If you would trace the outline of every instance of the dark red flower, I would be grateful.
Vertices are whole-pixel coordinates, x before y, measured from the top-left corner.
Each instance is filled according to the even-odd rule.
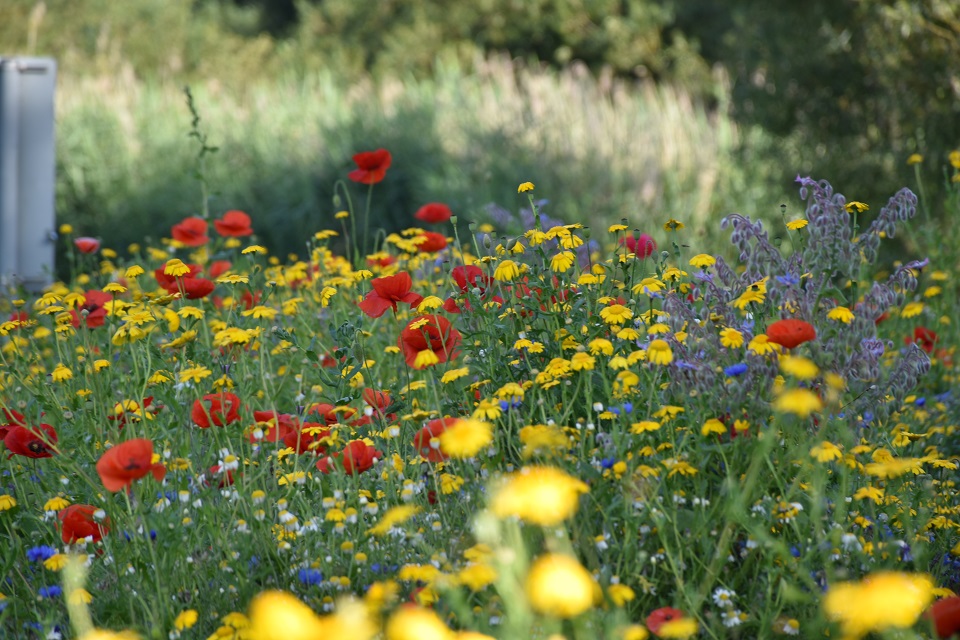
[[[355,182],[371,185],[381,182],[384,178],[387,170],[390,166],[392,161],[392,157],[389,151],[381,148],[377,150],[369,152],[361,152],[352,157],[358,168],[348,174],[349,179]]]
[[[926,618],[933,620],[936,634],[938,638],[950,638],[960,632],[960,596],[952,596],[943,598],[934,603],[925,613]]]
[[[790,318],[776,321],[767,326],[766,334],[769,342],[781,345],[785,348],[790,349],[816,338],[816,329],[809,323],[802,320]]]
[[[214,227],[219,235],[227,237],[243,237],[253,235],[253,230],[251,227],[251,218],[244,212],[237,210],[231,210],[224,213],[221,218],[214,220]]]
[[[322,457],[317,463],[317,469],[323,473],[329,473],[340,464],[346,473],[352,475],[357,475],[372,468],[377,461],[383,457],[383,453],[361,440],[353,440],[348,443],[342,452],[337,453],[332,456]]]
[[[397,312],[397,302],[404,302],[413,307],[419,304],[424,299],[421,295],[411,292],[412,282],[410,274],[406,272],[400,272],[393,275],[373,279],[371,283],[373,289],[358,305],[365,314],[374,318],[382,316],[385,311],[392,307],[393,311]]]
[[[474,265],[466,265],[452,268],[451,275],[461,291],[465,293],[473,289],[479,289],[481,296],[493,280],[491,276],[485,274],[481,268]]]
[[[208,224],[204,219],[194,216],[186,218],[172,227],[172,238],[187,247],[195,247],[205,245],[209,240],[208,233]]]
[[[424,351],[432,351],[437,356],[439,363],[443,363],[456,357],[459,353],[459,346],[463,337],[446,318],[438,315],[426,315],[415,318],[402,330],[398,339],[398,345],[401,349],[408,365],[415,368],[425,368],[425,366],[416,366],[417,355]]]
[[[450,417],[431,420],[419,431],[415,434],[413,442],[415,448],[420,455],[422,457],[430,462],[440,462],[446,460],[447,456],[439,449],[439,443],[434,447],[432,443],[433,439],[438,438],[447,428],[453,426],[459,419]]]
[[[239,411],[241,404],[239,397],[235,394],[227,392],[204,395],[203,399],[194,401],[191,413],[192,420],[201,428],[208,428],[212,426],[224,426],[239,421]]]
[[[74,245],[82,254],[91,254],[95,253],[99,250],[101,245],[100,240],[92,237],[79,237],[74,239]]]
[[[447,240],[445,235],[436,232],[424,231],[419,237],[424,239],[423,241],[418,243],[417,247],[420,252],[427,253],[431,253],[439,251],[443,249],[447,246]]]
[[[636,238],[631,234],[620,240],[621,244],[625,244],[629,252],[634,253],[638,258],[645,259],[654,253],[657,249],[657,245],[654,239],[647,234],[642,234]]]
[[[210,263],[207,268],[207,273],[211,279],[215,279],[231,269],[232,263],[227,260],[218,260]]]
[[[110,519],[105,517],[100,523],[93,518],[98,508],[94,506],[85,504],[74,504],[66,507],[57,514],[60,525],[62,539],[65,544],[72,544],[81,540],[91,539],[94,543],[99,542],[109,531]]]
[[[116,492],[127,487],[134,481],[151,473],[158,482],[163,479],[166,473],[166,468],[159,462],[153,464],[153,443],[147,439],[133,439],[117,445],[106,451],[97,462],[96,469],[107,491]]]
[[[24,415],[16,410],[0,409],[4,416],[5,423],[0,425],[0,441],[2,441],[6,436],[9,430],[17,426],[26,426],[27,423]]]
[[[56,431],[51,425],[43,423],[35,427],[28,427],[18,423],[4,425],[3,429],[6,433],[3,441],[10,454],[7,458],[11,458],[15,455],[20,455],[34,459],[51,457],[58,452],[56,448],[58,440]]]
[[[435,224],[447,222],[452,217],[452,212],[448,206],[442,203],[436,202],[429,203],[421,207],[413,216],[418,220],[427,223]]]
[[[914,329],[912,338],[908,337],[904,340],[906,344],[910,344],[915,343],[927,353],[932,353],[939,339],[938,334],[931,330],[923,326],[919,326]]]
[[[656,610],[649,614],[646,620],[646,625],[650,632],[659,637],[659,632],[663,625],[668,622],[677,619],[685,617],[685,612],[668,607],[664,607]]]

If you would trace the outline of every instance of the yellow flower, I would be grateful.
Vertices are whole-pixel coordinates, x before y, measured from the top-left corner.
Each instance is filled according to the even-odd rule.
[[[681,230],[685,228],[684,224],[676,220],[671,218],[663,225],[664,231],[676,231]]]
[[[584,482],[556,468],[535,466],[526,468],[506,476],[491,500],[491,510],[499,517],[517,516],[526,522],[543,526],[553,526],[561,523],[573,515],[578,509],[580,495],[588,492],[589,488]]]
[[[763,303],[765,299],[765,295],[767,291],[766,284],[768,277],[762,278],[762,280],[752,283],[732,304],[742,311],[751,303]]]
[[[719,419],[711,418],[706,421],[702,426],[701,430],[701,434],[705,437],[713,434],[722,435],[728,432],[727,428]]]
[[[923,311],[924,307],[924,303],[915,301],[909,303],[904,306],[901,312],[901,317],[906,318],[910,318],[914,317],[918,315]]]
[[[622,640],[647,640],[649,637],[649,633],[643,626],[636,624],[623,628],[619,637]]]
[[[2,494],[0,497],[0,511],[4,511],[9,510],[13,508],[18,504],[15,498],[8,494]]]
[[[125,274],[125,279],[134,279],[141,275],[145,273],[144,269],[139,265],[132,265],[126,269]]]
[[[960,150],[954,150],[949,153],[948,158],[949,162],[954,169],[960,169]]]
[[[344,219],[348,218],[350,214],[349,211],[345,210],[342,210],[337,212],[334,214],[335,219]]]
[[[443,305],[443,300],[436,296],[431,295],[424,298],[417,307],[417,311],[420,313],[424,313],[435,310]]]
[[[748,350],[757,355],[764,355],[777,352],[780,348],[778,344],[770,342],[765,334],[759,334],[753,338],[748,345]]]
[[[447,384],[463,377],[469,374],[469,367],[460,367],[462,368],[452,369],[444,373],[441,379],[441,383]]]
[[[215,282],[222,284],[244,284],[249,283],[249,277],[245,275],[233,274],[226,274],[217,278]]]
[[[715,264],[716,262],[716,258],[708,254],[698,254],[692,258],[689,262],[690,265],[698,268],[704,269]]]
[[[828,319],[841,322],[844,324],[849,324],[855,317],[855,316],[850,309],[844,306],[837,306],[830,310],[827,314]]]
[[[110,366],[109,360],[103,359],[98,359],[94,361],[94,371],[99,372],[106,368]]]
[[[112,293],[121,294],[127,291],[127,288],[118,283],[112,282],[103,287],[103,291],[106,293]]]
[[[483,563],[471,563],[459,571],[457,577],[461,583],[468,587],[471,591],[478,592],[495,581],[498,576],[497,571],[492,567]]]
[[[912,627],[933,599],[933,581],[929,576],[922,574],[911,574],[899,572],[878,572],[867,576],[859,583],[839,583],[831,586],[823,600],[823,609],[829,619],[839,622],[844,637],[858,639],[872,632],[881,632],[890,628],[904,629]]]
[[[175,277],[180,277],[190,273],[190,267],[183,263],[181,259],[174,258],[166,262],[163,270],[163,274]]]
[[[72,379],[73,373],[71,369],[67,367],[62,363],[58,363],[58,364],[52,373],[52,378],[54,382],[63,382]]]
[[[607,228],[609,233],[617,233],[626,230],[628,227],[624,224],[614,224]]]
[[[728,348],[738,348],[742,346],[744,342],[743,334],[738,330],[729,327],[725,327],[720,332],[720,338],[722,346]]]
[[[366,532],[378,536],[385,535],[394,527],[408,520],[420,511],[419,507],[412,505],[401,505],[392,508],[386,512],[377,524]]]
[[[649,420],[646,420],[631,424],[631,433],[636,434],[641,434],[650,431],[650,432],[659,430],[661,426],[660,422]]]
[[[803,228],[808,225],[808,220],[800,218],[802,219],[796,219],[786,223],[787,228],[790,230],[798,230]]]
[[[515,262],[511,260],[503,260],[497,267],[494,273],[494,279],[500,281],[509,282],[520,275],[520,271],[519,268]]]
[[[594,369],[595,365],[595,358],[592,356],[584,352],[575,353],[570,360],[571,369],[575,371],[585,370],[589,371]]]
[[[440,435],[440,446],[443,453],[453,458],[469,458],[475,456],[490,445],[493,441],[493,428],[491,424],[472,418],[458,420]]]
[[[267,249],[259,245],[250,245],[242,250],[240,254],[249,254],[253,253],[260,254],[267,254]]]
[[[855,211],[859,214],[870,209],[869,205],[858,201],[852,201],[844,205],[847,212],[852,213]]]
[[[201,380],[212,375],[212,371],[201,365],[184,369],[180,371],[178,376],[181,383],[186,382],[191,380],[196,383],[200,383]]]
[[[634,591],[629,586],[618,583],[616,584],[612,584],[607,588],[607,593],[611,601],[617,606],[622,607],[628,602],[634,600],[636,596]]]
[[[94,629],[87,632],[78,639],[81,640],[140,640],[141,636],[133,631],[128,630],[117,632],[99,629]]]
[[[661,365],[669,365],[673,360],[673,354],[669,345],[666,341],[659,339],[651,341],[647,349],[647,358],[651,363]]]
[[[592,607],[594,599],[594,581],[590,573],[574,558],[567,555],[554,553],[541,556],[532,564],[526,580],[526,592],[532,608],[539,613],[560,618],[572,618],[586,611]]]
[[[72,234],[74,230],[73,226],[67,223],[60,225],[59,232],[61,235],[68,235]]]
[[[696,634],[699,630],[699,625],[695,619],[688,617],[681,617],[665,622],[659,629],[657,635],[661,638],[688,638]]]
[[[305,604],[289,593],[278,591],[269,591],[257,595],[250,604],[250,615],[249,624],[251,635],[258,640],[315,640],[316,638],[327,637],[323,620],[319,617]]]
[[[522,193],[527,192],[534,190],[535,186],[532,182],[524,182],[519,185],[518,189],[518,193]]]
[[[70,505],[70,501],[61,496],[57,496],[46,501],[43,507],[43,511],[48,512],[58,512]]]
[[[843,457],[843,453],[839,447],[828,441],[824,441],[810,449],[810,455],[819,462],[828,462],[840,459]]]
[[[576,257],[573,251],[561,251],[554,255],[551,260],[550,266],[551,270],[562,273],[568,271],[574,264]]]
[[[615,324],[619,325],[624,323],[633,317],[633,312],[622,304],[612,304],[600,310],[599,314],[606,324]]]
[[[818,396],[810,390],[801,388],[797,388],[782,393],[773,404],[774,408],[780,412],[791,413],[805,419],[809,417],[812,413],[822,410],[823,406]]]
[[[907,159],[906,163],[909,165],[913,165],[921,163],[923,160],[923,156],[919,154],[915,153],[910,155]]]
[[[43,563],[44,567],[52,571],[59,571],[68,563],[68,555],[61,553],[57,553],[47,559]]]
[[[175,619],[174,624],[175,628],[179,631],[193,627],[198,619],[198,612],[193,609],[183,610]]]
[[[806,358],[801,356],[796,356],[782,355],[779,361],[780,369],[785,373],[793,376],[801,380],[811,380],[815,378],[819,372],[819,368],[813,362]]]
[[[455,635],[444,623],[440,617],[431,609],[412,604],[407,604],[399,608],[392,614],[385,627],[385,640],[454,640]]]

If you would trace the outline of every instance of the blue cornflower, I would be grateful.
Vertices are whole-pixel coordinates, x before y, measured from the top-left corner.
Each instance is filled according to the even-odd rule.
[[[301,568],[298,573],[298,578],[300,582],[306,585],[315,586],[321,584],[323,580],[322,573],[318,569],[310,568]]]
[[[60,586],[56,585],[45,587],[41,587],[38,591],[38,595],[42,598],[53,598],[58,597],[62,594],[62,590]]]
[[[633,405],[629,402],[625,402],[623,405],[623,409],[626,414],[632,413],[633,409]]]
[[[787,286],[794,286],[800,283],[799,278],[791,274],[788,274],[783,276],[775,276],[775,280],[781,284]]]
[[[919,407],[921,407],[925,406],[926,402],[926,398],[924,397],[918,397],[915,401],[915,405]]]
[[[48,559],[57,553],[56,549],[47,545],[41,545],[43,546],[34,547],[27,550],[27,557],[30,562],[41,562]]]
[[[613,467],[616,462],[616,458],[606,458],[601,461],[601,467],[604,469],[609,469]]]
[[[729,377],[734,377],[739,376],[746,372],[748,368],[747,364],[743,363],[736,363],[724,369],[724,374]]]

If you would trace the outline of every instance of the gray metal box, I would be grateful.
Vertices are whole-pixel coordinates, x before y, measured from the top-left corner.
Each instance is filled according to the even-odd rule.
[[[56,80],[56,61],[44,58],[5,58],[0,55],[0,282],[4,287],[19,284],[35,292],[53,281],[55,242],[55,189],[54,96]]]

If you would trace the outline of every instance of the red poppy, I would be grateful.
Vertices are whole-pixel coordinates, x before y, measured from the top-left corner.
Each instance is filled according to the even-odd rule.
[[[82,254],[92,254],[97,252],[100,248],[101,244],[98,239],[91,237],[79,237],[74,239],[74,245]]]
[[[201,428],[207,429],[211,426],[223,426],[239,421],[239,411],[241,404],[239,397],[235,394],[228,392],[204,395],[202,400],[195,400],[191,413],[192,420]]]
[[[300,428],[299,418],[290,414],[280,414],[272,411],[254,411],[254,419],[261,434],[251,431],[248,437],[249,441],[253,444],[263,441],[277,443],[283,441],[290,434],[295,434]]]
[[[57,515],[60,525],[62,539],[65,544],[72,544],[79,541],[89,539],[94,543],[99,542],[109,531],[110,519],[105,517],[100,523],[93,518],[98,508],[92,505],[82,504],[72,504],[61,510]]]
[[[452,426],[457,422],[458,418],[442,418],[429,421],[422,429],[415,434],[413,444],[419,455],[430,462],[440,462],[446,460],[447,456],[439,449],[439,445],[433,446],[432,441],[440,436],[447,428]]]
[[[231,210],[224,213],[221,218],[214,220],[214,227],[219,235],[227,237],[243,237],[253,235],[253,230],[251,227],[251,218],[244,212],[237,210]]]
[[[925,617],[933,620],[936,634],[938,638],[949,638],[960,632],[960,596],[953,596],[940,599],[931,606],[925,613]]]
[[[410,274],[406,272],[400,272],[393,275],[373,279],[371,282],[373,289],[358,305],[365,314],[374,318],[380,317],[390,308],[397,312],[397,302],[404,302],[413,307],[419,304],[424,299],[421,295],[411,292],[412,282]]]
[[[445,317],[434,315],[426,315],[415,318],[402,330],[398,339],[398,345],[401,349],[408,365],[417,369],[415,362],[419,353],[426,350],[433,351],[441,364],[458,356],[462,336]],[[411,326],[420,325],[425,319],[426,323],[415,328]]]
[[[207,273],[211,279],[215,279],[231,269],[232,263],[227,260],[218,260],[210,263],[207,268]]]
[[[425,239],[416,245],[420,252],[427,253],[431,253],[439,251],[443,249],[447,246],[447,240],[445,235],[435,232],[425,231],[419,236]]]
[[[435,202],[429,203],[421,207],[413,216],[418,220],[427,223],[435,224],[447,222],[452,217],[452,212],[448,206],[442,203]]]
[[[286,446],[292,448],[299,454],[310,452],[320,455],[326,455],[326,449],[323,440],[331,435],[331,429],[323,427],[318,423],[314,423],[308,422],[303,424],[301,429],[286,434],[283,441]]]
[[[117,421],[118,428],[121,429],[129,422],[134,423],[140,422],[142,416],[158,412],[164,407],[161,406],[153,407],[153,396],[143,398],[139,404],[131,400],[116,403],[114,407],[114,414],[106,416],[110,420]]]
[[[232,470],[222,471],[221,465],[217,464],[212,466],[208,469],[209,474],[214,477],[219,477],[218,489],[223,487],[233,485],[234,481],[233,472]]]
[[[159,285],[165,289],[169,289],[170,285],[176,286],[176,283],[179,278],[194,278],[199,276],[203,270],[203,266],[192,263],[187,265],[191,271],[180,277],[175,277],[164,273],[164,265],[154,270],[154,276]]]
[[[910,344],[915,343],[923,349],[927,354],[932,353],[939,339],[938,334],[931,330],[923,326],[919,326],[914,329],[912,338],[908,337],[904,340],[906,344]]]
[[[342,452],[337,453],[332,456],[322,457],[317,463],[317,469],[323,473],[330,473],[335,467],[334,460],[341,462],[345,473],[352,475],[357,475],[372,468],[377,461],[383,457],[383,453],[361,440],[353,440],[348,443]]]
[[[6,436],[9,430],[17,426],[26,426],[26,420],[24,415],[18,411],[5,409],[0,409],[4,415],[5,423],[0,426],[0,441],[2,441]]]
[[[326,403],[320,403],[312,405],[307,411],[307,414],[316,414],[322,417],[325,425],[330,426],[336,424],[343,423],[357,413],[355,409],[348,407],[339,407]],[[360,426],[369,422],[369,418],[365,416],[359,419],[347,423],[351,426]]]
[[[389,151],[381,148],[377,150],[369,152],[361,152],[352,157],[358,168],[348,174],[348,178],[352,181],[370,185],[381,182],[384,178],[387,170],[390,166],[392,161],[392,157]]]
[[[71,322],[74,328],[80,328],[81,320],[85,318],[84,322],[88,328],[96,328],[104,325],[107,313],[104,305],[113,299],[112,295],[98,290],[88,290],[85,295],[84,302],[78,309],[71,309]]]
[[[4,443],[10,454],[8,458],[18,455],[35,459],[51,457],[58,452],[56,448],[58,437],[53,426],[43,423],[35,427],[28,427],[18,420],[18,423],[4,425],[0,430],[5,431]],[[23,416],[18,416],[21,420]]]
[[[642,234],[636,238],[631,234],[620,240],[621,244],[625,244],[629,252],[634,253],[638,258],[645,259],[654,253],[657,249],[657,245],[654,239],[647,234]]]
[[[659,637],[659,632],[663,625],[670,621],[685,617],[685,612],[668,607],[663,607],[652,612],[646,619],[646,625],[650,632]]]
[[[209,240],[208,233],[208,224],[204,219],[194,216],[186,218],[172,227],[172,238],[187,247],[195,247],[205,245]]]
[[[151,473],[158,482],[163,479],[166,473],[166,468],[159,462],[153,464],[153,443],[147,439],[133,439],[114,446],[103,454],[96,464],[96,469],[107,491],[116,492],[127,487],[134,481]]]
[[[481,268],[473,265],[466,265],[452,268],[451,275],[459,288],[464,293],[475,288],[479,289],[481,296],[493,280],[491,276],[487,275]]]
[[[362,396],[367,405],[373,409],[375,414],[381,419],[392,421],[396,420],[396,414],[392,413],[388,414],[384,414],[387,408],[391,406],[392,400],[389,394],[385,392],[367,388],[362,392]]]
[[[178,278],[178,282],[164,288],[172,294],[182,291],[185,298],[193,300],[204,298],[212,292],[216,286],[214,282],[205,278],[183,277],[185,278]]]
[[[769,342],[781,345],[785,348],[790,349],[816,338],[816,329],[809,323],[802,320],[790,318],[776,321],[767,326],[766,334]]]

